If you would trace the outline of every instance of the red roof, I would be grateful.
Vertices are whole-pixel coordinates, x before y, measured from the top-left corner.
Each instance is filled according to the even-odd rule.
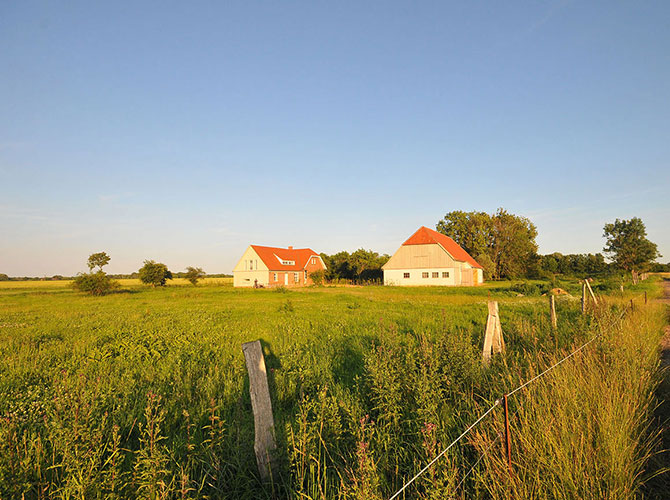
[[[251,245],[254,250],[269,269],[271,271],[300,271],[304,269],[308,263],[310,257],[315,256],[319,257],[319,254],[311,249],[307,248],[301,249],[292,249]],[[283,265],[280,260],[296,262],[295,264]]]
[[[455,260],[467,262],[474,267],[482,269],[482,266],[477,263],[466,251],[451,238],[443,234],[423,226],[418,230],[407,240],[402,245],[406,245],[440,244]]]

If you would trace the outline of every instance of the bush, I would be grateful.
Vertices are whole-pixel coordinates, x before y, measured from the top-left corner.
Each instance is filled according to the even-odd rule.
[[[189,266],[184,274],[184,278],[191,282],[195,287],[199,280],[205,277],[205,272],[200,268],[193,267]]]
[[[139,271],[140,282],[154,286],[165,286],[167,279],[172,279],[172,274],[165,264],[156,262],[152,260],[146,260],[143,267]]]
[[[309,272],[309,277],[312,281],[313,284],[317,286],[322,286],[324,281],[325,275],[325,271],[323,270],[318,270],[310,273]]]
[[[101,271],[94,273],[82,273],[76,276],[72,285],[74,289],[94,295],[98,296],[105,295],[115,288],[119,286],[117,282]]]
[[[526,296],[539,296],[549,291],[549,287],[545,284],[537,284],[526,281],[514,284],[509,289],[514,292],[520,293]]]

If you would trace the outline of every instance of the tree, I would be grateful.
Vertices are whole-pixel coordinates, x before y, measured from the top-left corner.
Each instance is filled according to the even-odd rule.
[[[103,267],[108,264],[111,259],[105,252],[99,252],[90,255],[88,259],[88,266],[91,273],[95,267],[98,267],[101,272]]]
[[[637,272],[646,270],[655,259],[662,256],[657,250],[657,245],[646,238],[646,227],[640,218],[635,217],[629,220],[622,220],[616,219],[614,223],[605,224],[603,235],[606,239],[606,244],[603,250],[612,260],[617,267],[633,274]]]
[[[1,273],[0,274],[0,281],[9,281],[9,276],[7,274]]]
[[[322,286],[323,284],[325,273],[323,269],[318,269],[320,270],[313,271],[309,273],[309,277],[312,281],[312,283],[316,286]]]
[[[199,280],[205,277],[205,272],[200,268],[192,267],[190,266],[186,268],[186,272],[183,277],[185,278],[195,286],[196,286]]]
[[[89,256],[87,264],[90,273],[81,273],[76,276],[72,284],[74,289],[88,293],[92,295],[104,295],[108,293],[113,289],[119,287],[118,283],[110,278],[106,273],[102,271],[102,267],[110,261],[110,257],[104,252],[99,252]],[[95,267],[99,268],[97,272],[92,272]]]
[[[154,286],[165,286],[167,279],[172,279],[172,274],[168,269],[166,265],[162,263],[158,263],[153,260],[145,260],[143,267],[139,269],[139,277],[141,282]]]
[[[536,262],[535,255],[538,247],[535,241],[537,230],[535,226],[529,219],[509,213],[500,207],[495,214],[488,214],[484,212],[471,212],[455,211],[447,213],[444,218],[437,223],[436,227],[437,231],[449,236],[472,256],[481,260],[481,264],[493,279],[512,278],[528,274],[532,265]]]

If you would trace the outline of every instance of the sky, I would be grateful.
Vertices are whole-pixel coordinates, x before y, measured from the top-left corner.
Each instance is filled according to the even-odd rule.
[[[104,250],[112,257],[107,272],[126,273],[137,270],[146,258],[164,262],[175,272],[196,265],[211,273],[230,272],[248,244],[305,247],[326,253],[363,248],[390,254],[421,225],[432,227],[450,210],[494,211],[499,207],[528,218],[538,227],[539,252],[585,253],[602,251],[604,223],[640,216],[667,263],[670,259],[670,29],[670,1],[375,2],[277,1],[112,2],[0,1],[0,272],[15,276],[71,275],[86,270],[87,255]]]

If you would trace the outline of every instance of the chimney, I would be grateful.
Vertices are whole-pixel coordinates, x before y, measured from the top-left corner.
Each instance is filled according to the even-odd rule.
[[[288,250],[293,250],[293,246],[288,246]]]

